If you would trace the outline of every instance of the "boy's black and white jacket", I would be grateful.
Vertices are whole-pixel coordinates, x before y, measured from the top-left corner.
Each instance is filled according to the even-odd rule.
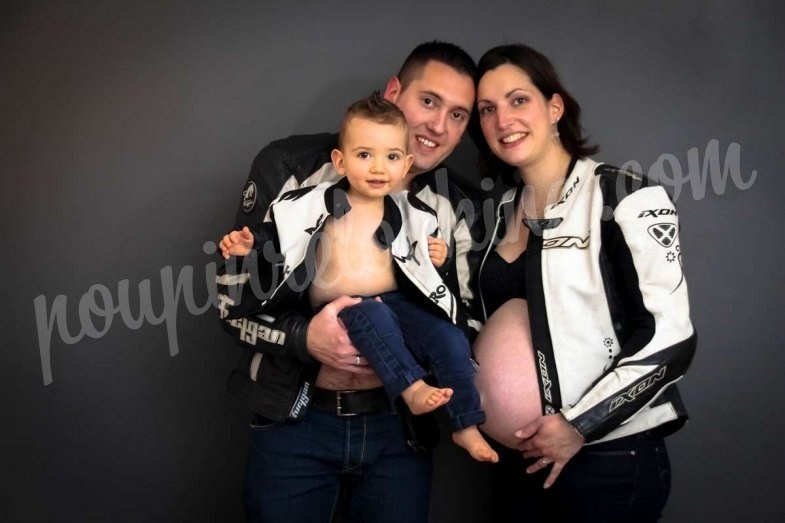
[[[688,416],[674,384],[681,379],[693,358],[697,337],[690,320],[687,290],[682,264],[677,210],[664,189],[638,176],[588,159],[574,161],[557,202],[545,209],[544,220],[525,220],[530,231],[526,254],[526,284],[533,344],[544,414],[560,412],[591,442],[613,439],[659,427],[664,433],[680,427]],[[499,242],[524,188],[520,185],[507,191],[498,207],[493,245]],[[481,270],[490,251],[492,244],[482,259]],[[485,313],[481,287],[478,296]]]
[[[328,218],[339,220],[352,210],[347,197],[348,182],[345,178],[335,183],[324,183],[287,192],[271,205],[267,221],[253,226],[255,251],[241,265],[218,276],[220,313],[225,327],[240,342],[252,351],[248,369],[238,369],[229,380],[230,391],[246,400],[255,412],[273,419],[296,419],[302,414],[310,396],[318,365],[305,350],[304,344],[288,343],[290,333],[265,326],[275,311],[298,309],[306,316],[307,289],[317,275],[315,260],[316,243]],[[384,197],[384,216],[374,238],[382,248],[390,250],[399,278],[403,277],[425,299],[454,323],[465,325],[466,319],[458,302],[429,258],[427,237],[439,235],[436,211],[411,192],[405,191]],[[299,346],[301,350],[296,355],[290,352]]]
[[[344,178],[336,183],[325,183],[288,192],[271,205],[270,220],[253,228],[255,246],[261,246],[268,242],[267,255],[273,258],[264,261],[274,266],[273,284],[264,293],[265,297],[259,304],[260,310],[274,307],[280,293],[294,293],[299,297],[314,279],[316,242],[328,218],[340,219],[352,210],[347,196],[348,180]],[[432,302],[454,323],[458,321],[457,302],[430,261],[427,237],[439,235],[435,211],[407,190],[384,197],[383,219],[375,233],[375,240],[381,248],[390,249],[392,258],[400,272],[426,297]]]

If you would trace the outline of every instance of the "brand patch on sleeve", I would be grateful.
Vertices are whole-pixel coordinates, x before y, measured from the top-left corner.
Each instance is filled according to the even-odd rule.
[[[677,229],[675,224],[669,223],[659,223],[649,227],[648,231],[652,238],[663,247],[668,248],[672,245],[675,240]]]
[[[254,208],[256,202],[257,194],[257,187],[254,181],[249,180],[245,186],[242,193],[242,208],[245,213],[250,213]]]

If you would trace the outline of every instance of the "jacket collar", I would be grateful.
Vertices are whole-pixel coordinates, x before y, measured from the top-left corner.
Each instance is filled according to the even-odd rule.
[[[423,188],[427,187],[434,193],[439,193],[440,186],[437,182],[437,173],[444,170],[442,186],[449,177],[447,169],[443,164],[439,164],[432,170],[421,173],[413,178],[409,187],[410,193],[415,194],[419,193]]]
[[[374,234],[376,240],[383,249],[390,248],[394,240],[401,230],[403,221],[400,210],[397,205],[391,197],[388,195],[384,197],[384,208],[382,221]],[[349,183],[347,177],[342,177],[340,180],[326,189],[324,195],[324,203],[326,212],[336,219],[340,219],[348,213],[351,209],[351,205],[348,198]]]
[[[559,216],[552,216],[553,209],[563,210],[558,208],[564,204],[572,194],[581,181],[578,177],[581,169],[575,169],[579,161],[577,157],[573,157],[568,167],[564,183],[561,189],[559,200],[546,208],[545,217],[541,219],[523,219],[524,225],[537,235],[541,237],[543,230],[557,228],[564,219]],[[505,192],[500,203],[499,212],[506,206],[511,206],[508,212],[513,213],[522,195],[525,184],[521,179],[516,186]],[[559,214],[565,214],[560,211]]]

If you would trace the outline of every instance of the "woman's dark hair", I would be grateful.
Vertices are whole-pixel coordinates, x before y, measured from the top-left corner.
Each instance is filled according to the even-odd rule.
[[[557,125],[561,143],[572,157],[582,158],[595,154],[600,150],[597,145],[589,144],[580,124],[581,107],[563,85],[555,69],[547,57],[532,48],[522,44],[510,44],[492,48],[483,55],[479,61],[475,78],[476,86],[487,72],[505,64],[511,64],[519,68],[527,74],[532,82],[548,101],[557,92],[564,102],[564,113]],[[484,175],[496,175],[500,170],[505,174],[512,174],[509,166],[505,169],[502,162],[491,153],[482,133],[477,112],[475,107],[469,131],[472,139],[480,151],[480,164]]]

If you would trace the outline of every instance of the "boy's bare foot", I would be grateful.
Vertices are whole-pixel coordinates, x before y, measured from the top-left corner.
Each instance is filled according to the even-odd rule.
[[[484,438],[476,426],[473,426],[453,432],[452,438],[455,443],[468,451],[472,458],[479,461],[498,462],[498,455],[490,446]]]
[[[414,416],[432,411],[448,402],[453,393],[453,389],[449,388],[438,388],[429,385],[421,379],[415,382],[402,392],[401,396],[404,400]]]

